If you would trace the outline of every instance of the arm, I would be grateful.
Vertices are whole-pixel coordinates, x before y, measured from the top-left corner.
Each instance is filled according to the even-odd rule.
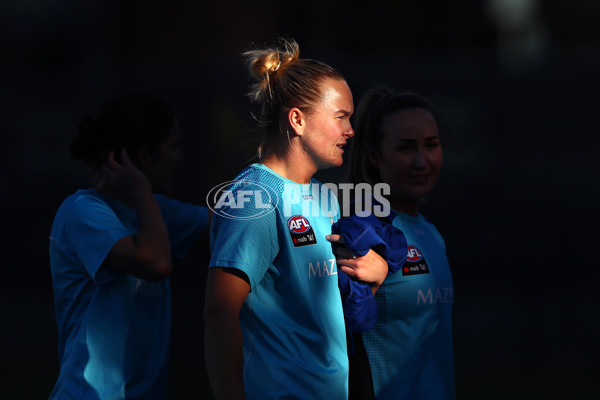
[[[245,275],[237,269],[213,267],[208,270],[204,312],[205,332],[204,336],[205,346],[205,359],[210,382],[216,399],[226,399],[231,400],[244,399],[243,372],[243,340],[239,317],[240,310],[250,291],[250,285]]]
[[[172,268],[169,236],[159,207],[153,195],[151,185],[147,178],[129,159],[126,151],[122,148],[121,153],[122,165],[114,159],[114,152],[110,153],[107,162],[102,168],[106,191],[109,195],[133,205],[137,213],[138,219],[138,233],[134,236],[126,236],[117,241],[112,248],[103,264],[102,268],[115,272],[127,273],[148,280],[162,280],[169,276]]]

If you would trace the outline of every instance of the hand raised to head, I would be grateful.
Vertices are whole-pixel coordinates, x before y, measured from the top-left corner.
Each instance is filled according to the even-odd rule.
[[[127,199],[134,202],[139,195],[144,194],[148,192],[152,193],[152,186],[145,174],[131,162],[125,149],[120,148],[121,164],[115,158],[115,151],[110,151],[106,163],[102,165],[101,169],[103,178],[106,183],[108,190],[119,197],[123,196]]]

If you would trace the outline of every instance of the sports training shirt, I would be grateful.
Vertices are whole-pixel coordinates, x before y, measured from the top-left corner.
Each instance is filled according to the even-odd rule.
[[[251,290],[240,312],[244,346],[244,363],[243,374],[246,398],[251,399],[283,398],[290,399],[347,399],[348,360],[343,313],[338,285],[337,268],[331,245],[324,236],[331,233],[331,225],[340,217],[337,200],[331,191],[314,179],[310,184],[300,185],[282,177],[262,164],[253,164],[240,173],[228,191],[224,192],[213,219],[211,234],[212,257],[209,266],[235,268],[244,272],[249,279]]]

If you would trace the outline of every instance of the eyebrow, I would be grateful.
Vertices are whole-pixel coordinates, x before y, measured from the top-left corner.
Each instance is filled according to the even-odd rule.
[[[351,115],[352,113],[352,112],[344,110],[338,110],[334,113],[336,114],[340,114],[340,113],[345,116]]]

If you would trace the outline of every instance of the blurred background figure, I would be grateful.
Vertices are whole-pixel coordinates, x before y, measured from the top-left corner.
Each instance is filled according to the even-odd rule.
[[[497,53],[499,61],[507,68],[516,72],[522,72],[541,65],[544,57],[548,57],[549,45],[549,39],[547,29],[540,15],[539,0],[486,0],[486,13],[496,30],[497,40]]]
[[[72,156],[91,167],[95,188],[78,190],[66,198],[57,211],[50,235],[50,260],[58,331],[60,372],[50,399],[166,399],[171,323],[171,297],[169,277],[172,270],[172,257],[183,258],[193,243],[201,237],[208,224],[209,214],[206,208],[176,201],[164,196],[173,189],[176,167],[182,156],[180,146],[181,132],[175,115],[166,103],[148,94],[132,93],[106,101],[96,116],[86,116],[78,123],[78,134],[70,146]]]

